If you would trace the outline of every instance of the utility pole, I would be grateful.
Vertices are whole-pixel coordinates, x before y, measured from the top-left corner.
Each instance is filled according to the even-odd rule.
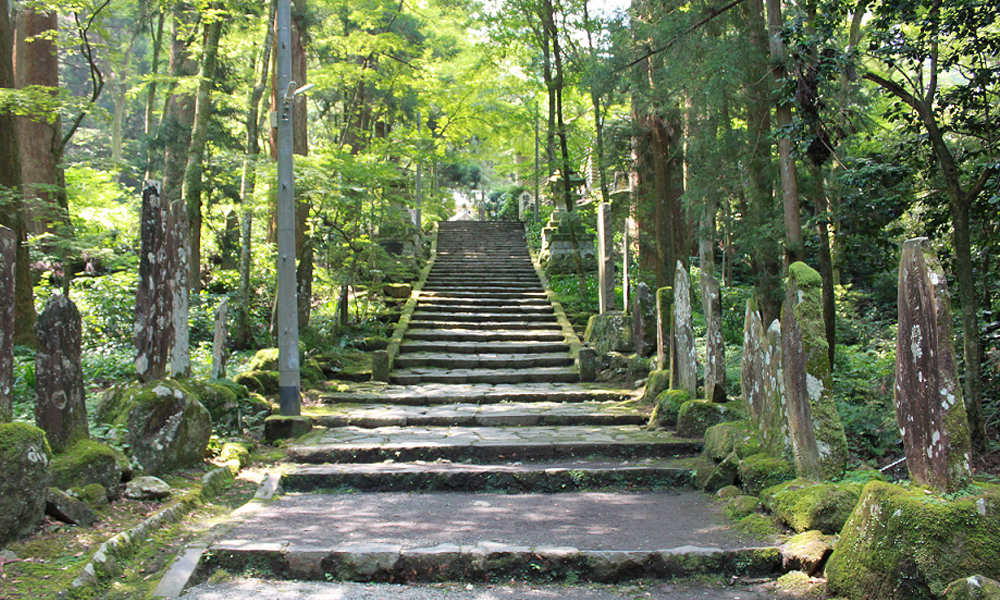
[[[276,78],[276,112],[272,113],[272,125],[277,128],[278,187],[276,216],[278,253],[276,266],[278,285],[277,308],[279,361],[279,396],[280,414],[284,416],[300,416],[300,384],[296,277],[294,181],[293,160],[293,110],[296,92],[295,82],[291,81],[291,0],[278,0],[276,17],[277,35]]]
[[[538,104],[536,98],[534,116],[534,135],[535,147],[534,170],[534,195],[533,218],[533,223],[538,223],[540,218],[539,213],[539,123]]]
[[[421,111],[418,109],[416,116],[417,120],[417,124],[418,142],[417,147],[416,190],[416,206],[415,223],[421,240],[423,239],[422,224],[422,156],[421,154],[423,147],[421,136]]]

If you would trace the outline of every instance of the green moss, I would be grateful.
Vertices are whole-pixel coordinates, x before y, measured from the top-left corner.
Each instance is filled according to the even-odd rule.
[[[98,483],[91,483],[78,490],[79,497],[91,507],[96,507],[108,504],[107,491],[105,487]]]
[[[690,400],[681,405],[677,418],[677,433],[678,437],[695,438],[702,437],[708,428],[723,422],[739,420],[742,415],[734,409],[738,403],[734,402],[721,404],[705,400]]]
[[[792,571],[778,578],[776,582],[777,587],[782,595],[804,600],[810,598],[822,599],[827,597],[826,584],[821,580],[815,580],[805,573],[801,571]]]
[[[778,458],[774,458],[762,453],[744,458],[739,463],[739,478],[746,493],[752,495],[757,495],[764,489],[794,478],[796,473],[794,467],[789,461]]]
[[[18,458],[25,448],[31,445],[40,446],[38,449],[43,451],[49,460],[53,454],[43,431],[32,425],[19,422],[12,422],[0,424],[0,462],[19,460]]]
[[[724,512],[727,517],[735,521],[739,521],[752,514],[760,512],[761,507],[761,503],[756,497],[743,495],[738,495],[729,499],[724,508]]]
[[[922,488],[910,489],[874,480],[864,487],[861,499],[844,528],[826,570],[831,592],[853,598],[878,598],[888,600],[927,600],[940,597],[949,583],[973,573],[997,579],[1000,575],[1000,486],[985,486],[964,490],[969,496],[941,495]]]
[[[113,487],[120,483],[122,471],[129,468],[128,460],[124,455],[108,446],[91,440],[82,440],[65,452],[54,457],[50,464],[50,472],[52,476],[52,485],[62,489],[81,487],[94,483],[107,487]]]
[[[647,381],[641,401],[642,404],[651,404],[657,400],[661,394],[670,387],[670,371],[667,369],[659,369],[651,372]]]
[[[260,349],[247,364],[247,370],[252,371],[276,371],[280,368],[278,367],[279,353],[279,349],[275,348]]]
[[[682,405],[690,400],[690,394],[685,390],[664,390],[656,398],[653,412],[650,419],[649,424],[649,429],[661,429],[670,426],[675,426],[677,422],[677,416]]]
[[[229,442],[223,445],[218,458],[224,462],[234,460],[238,461],[241,468],[247,467],[251,462],[251,457],[249,449],[242,444]]]
[[[797,532],[819,530],[826,534],[838,534],[860,498],[862,487],[859,483],[818,483],[801,479],[797,479],[764,489],[760,495],[761,500],[766,508]]]
[[[742,420],[723,423],[709,427],[705,432],[705,443],[704,454],[712,459],[721,460],[736,450],[743,442],[751,437],[751,425],[749,421]]]
[[[747,516],[739,520],[736,524],[737,529],[758,539],[767,539],[780,533],[780,529],[773,518],[763,514],[755,513]]]
[[[279,375],[277,371],[269,371],[254,370],[250,371],[245,371],[239,374],[234,378],[234,382],[244,386],[249,390],[253,392],[265,395],[275,395],[278,391]]]

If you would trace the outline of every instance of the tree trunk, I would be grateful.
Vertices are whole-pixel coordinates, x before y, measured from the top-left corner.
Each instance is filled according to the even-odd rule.
[[[256,160],[260,152],[258,122],[260,103],[266,88],[270,69],[272,41],[277,0],[271,0],[267,27],[259,65],[260,75],[249,99],[246,123],[247,134],[246,147],[247,152],[244,158],[241,181],[241,202],[242,206],[241,235],[239,306],[237,312],[236,329],[234,342],[237,348],[246,349],[250,347],[252,338],[249,321],[250,309],[250,274],[252,259],[252,221],[253,217],[252,202],[255,185]]]
[[[779,100],[775,110],[775,118],[778,129],[781,133],[777,140],[779,155],[779,168],[782,187],[782,199],[785,229],[785,259],[787,265],[805,258],[800,215],[796,166],[792,154],[793,144],[788,132],[792,125],[792,107],[790,102]],[[767,0],[767,13],[769,40],[773,79],[777,88],[782,86],[787,76],[785,64],[787,53],[780,36],[780,30],[783,25],[781,10],[781,0]]]
[[[36,315],[34,306],[28,247],[26,243],[27,235],[21,192],[22,183],[20,154],[15,116],[0,112],[0,197],[4,210],[0,210],[0,224],[13,230],[16,238],[15,273],[14,344],[35,347],[36,341],[34,326]],[[0,88],[15,88],[12,52],[15,34],[8,0],[0,0]]]
[[[154,154],[150,149],[152,141],[155,135],[156,118],[157,78],[159,71],[165,19],[165,12],[158,10],[155,31],[152,36],[152,41],[151,77],[148,85],[144,121],[144,131],[145,137],[144,150],[146,154],[146,168],[145,179],[151,179],[156,171]]]
[[[208,134],[208,127],[211,114],[211,89],[215,76],[222,25],[221,19],[216,19],[206,26],[204,41],[204,51],[199,77],[192,134],[183,177],[182,196],[190,224],[190,264],[189,279],[191,292],[199,292],[201,288],[200,268],[202,213],[202,191],[204,163],[204,155]]]
[[[177,265],[173,287],[173,317],[175,337],[171,353],[171,376],[185,376],[190,374],[189,323],[189,269],[190,251],[188,215],[182,194],[182,188],[195,110],[195,98],[190,94],[172,94],[168,100],[160,135],[165,148],[162,187],[162,201],[169,204],[174,221],[171,228],[177,237],[175,244],[178,249]],[[197,75],[198,63],[189,56],[187,40],[196,24],[196,14],[188,5],[180,4],[174,9],[172,29],[171,76],[176,79]]]

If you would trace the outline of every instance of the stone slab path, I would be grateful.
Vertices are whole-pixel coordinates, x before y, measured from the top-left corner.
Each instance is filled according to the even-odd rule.
[[[551,301],[538,268],[530,260],[519,224],[503,223],[442,223],[430,272],[411,297],[389,383],[332,383],[306,408],[317,428],[287,445],[287,461],[269,481],[272,490],[282,485],[286,494],[256,505],[186,557],[203,576],[217,569],[238,573],[265,568],[277,578],[374,582],[480,582],[517,580],[614,582],[699,576],[760,576],[781,570],[779,550],[728,528],[714,501],[691,488],[693,457],[701,452],[703,441],[645,429],[646,412],[635,405],[634,391],[581,381],[576,356],[580,343],[557,303]]]

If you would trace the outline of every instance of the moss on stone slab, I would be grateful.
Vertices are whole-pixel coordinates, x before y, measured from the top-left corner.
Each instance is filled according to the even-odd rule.
[[[677,423],[677,416],[681,406],[690,400],[690,394],[685,390],[664,390],[656,398],[653,411],[650,418],[648,428],[652,430],[675,426]]]
[[[887,600],[929,600],[941,597],[951,582],[975,573],[994,579],[1000,578],[1000,487],[981,485],[963,490],[963,495],[942,495],[923,488],[910,489],[888,483],[873,481],[865,486],[860,500],[841,532],[841,536],[827,565],[826,572],[831,592],[853,599],[876,598]]]
[[[738,495],[729,499],[724,508],[724,512],[727,517],[735,521],[739,521],[752,514],[760,512],[761,504],[759,500],[754,496]]]
[[[44,433],[41,429],[24,423],[13,422],[0,424],[0,546],[11,540],[27,535],[40,524],[44,515],[46,494],[49,483],[49,474],[47,469],[52,452]]]
[[[741,416],[734,408],[735,403],[726,403],[722,404],[704,400],[690,400],[681,405],[678,411],[677,422],[677,433],[679,437],[692,438],[698,438],[703,436],[708,428],[723,422],[739,420]]]
[[[1000,600],[1000,583],[992,579],[978,575],[975,575],[957,580],[948,586],[945,593],[945,600]]]
[[[651,372],[645,386],[643,395],[641,399],[641,404],[653,404],[664,391],[669,389],[670,385],[670,371],[667,369],[658,369]]]
[[[305,416],[289,416],[273,415],[265,419],[264,437],[266,441],[274,443],[276,440],[299,438],[309,433],[313,428],[313,422],[312,418]]]
[[[234,382],[247,387],[250,391],[265,395],[274,395],[278,393],[279,379],[279,375],[278,371],[249,370],[251,371],[245,371],[235,376]]]
[[[757,495],[764,489],[795,478],[795,467],[788,461],[783,459],[771,457],[766,454],[762,453],[743,458],[739,465],[739,479],[746,494]]]
[[[54,457],[50,464],[50,472],[52,476],[52,485],[62,490],[74,488],[84,488],[91,484],[98,484],[105,488],[112,496],[116,493],[123,471],[129,469],[128,459],[119,452],[106,445],[90,440],[82,440],[65,452]]]
[[[705,442],[704,454],[715,460],[721,460],[736,450],[738,446],[752,436],[751,425],[749,421],[732,421],[712,426],[707,429],[704,436]]]
[[[795,531],[800,532],[819,530],[826,534],[838,534],[859,500],[862,488],[860,483],[819,483],[803,479],[796,479],[767,488],[761,492],[760,497],[765,507]]]

